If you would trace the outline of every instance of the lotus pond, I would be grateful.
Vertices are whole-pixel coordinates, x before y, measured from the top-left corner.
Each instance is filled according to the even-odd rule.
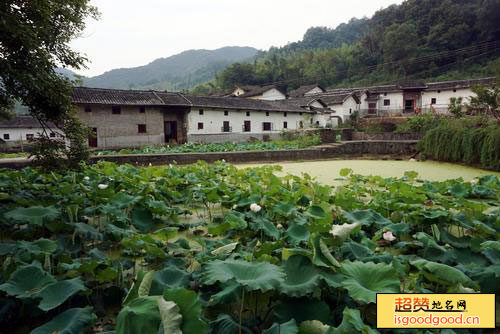
[[[139,333],[228,334],[286,334],[379,333],[376,327],[375,300],[377,292],[500,293],[500,181],[496,175],[485,175],[466,181],[460,179],[441,181],[421,180],[416,172],[407,172],[400,178],[356,175],[349,169],[339,170],[343,183],[335,187],[318,183],[310,176],[276,175],[280,169],[275,166],[240,169],[222,162],[209,165],[204,163],[183,167],[171,166],[143,168],[105,163],[85,167],[82,172],[42,173],[30,168],[0,171],[0,327],[2,332],[43,334],[98,333],[135,334]],[[435,330],[395,331],[379,330],[383,333],[439,333]],[[474,333],[467,330],[443,330],[442,333]]]

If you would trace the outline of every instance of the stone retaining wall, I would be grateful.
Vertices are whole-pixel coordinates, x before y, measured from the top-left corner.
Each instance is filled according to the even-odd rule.
[[[418,133],[404,133],[384,132],[376,133],[356,132],[352,132],[352,140],[409,140],[419,140],[422,138],[422,134]]]
[[[108,161],[121,164],[126,163],[137,165],[146,166],[150,164],[157,165],[173,163],[182,164],[190,164],[202,160],[208,162],[214,162],[223,159],[228,162],[237,163],[266,162],[294,161],[307,160],[322,160],[336,158],[359,156],[367,154],[376,155],[410,156],[416,152],[416,145],[418,141],[412,140],[406,141],[354,141],[323,145],[311,148],[304,149],[277,151],[256,151],[234,152],[198,153],[153,154],[102,156],[93,156],[90,163],[95,163],[99,161]],[[0,162],[0,167],[7,168],[21,168],[31,165],[31,161],[27,159],[6,159]]]

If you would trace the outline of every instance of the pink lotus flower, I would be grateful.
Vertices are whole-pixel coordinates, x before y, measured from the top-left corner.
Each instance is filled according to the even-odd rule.
[[[387,241],[392,241],[396,240],[396,237],[391,233],[393,232],[389,231],[384,233],[383,234],[383,239]]]

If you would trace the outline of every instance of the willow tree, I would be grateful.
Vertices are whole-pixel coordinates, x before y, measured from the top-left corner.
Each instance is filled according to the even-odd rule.
[[[98,10],[86,0],[1,0],[0,5],[0,117],[8,117],[15,101],[19,101],[29,108],[31,115],[40,121],[44,129],[38,142],[40,150],[35,153],[50,155],[54,157],[66,156],[69,160],[78,161],[88,156],[83,139],[85,131],[74,115],[71,100],[72,81],[55,72],[56,67],[69,67],[76,69],[84,68],[87,58],[70,48],[69,42],[83,32],[86,18],[98,18]],[[48,126],[56,126],[63,134],[59,140],[49,141]]]

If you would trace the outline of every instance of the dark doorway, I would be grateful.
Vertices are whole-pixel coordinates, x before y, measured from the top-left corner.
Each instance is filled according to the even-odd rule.
[[[408,100],[405,100],[405,112],[413,112],[414,110],[414,104],[415,100],[410,99],[406,99]]]
[[[177,121],[165,121],[164,124],[164,128],[165,142],[168,143],[172,141],[177,141]]]
[[[229,121],[223,121],[222,133],[223,132],[231,132],[231,129]]]
[[[243,130],[245,132],[251,132],[251,121],[244,121],[244,125]]]
[[[97,128],[91,128],[91,130],[88,137],[88,143],[89,147],[95,148],[98,147],[97,130]]]
[[[376,108],[377,104],[375,103],[368,103],[368,114],[376,114]]]

